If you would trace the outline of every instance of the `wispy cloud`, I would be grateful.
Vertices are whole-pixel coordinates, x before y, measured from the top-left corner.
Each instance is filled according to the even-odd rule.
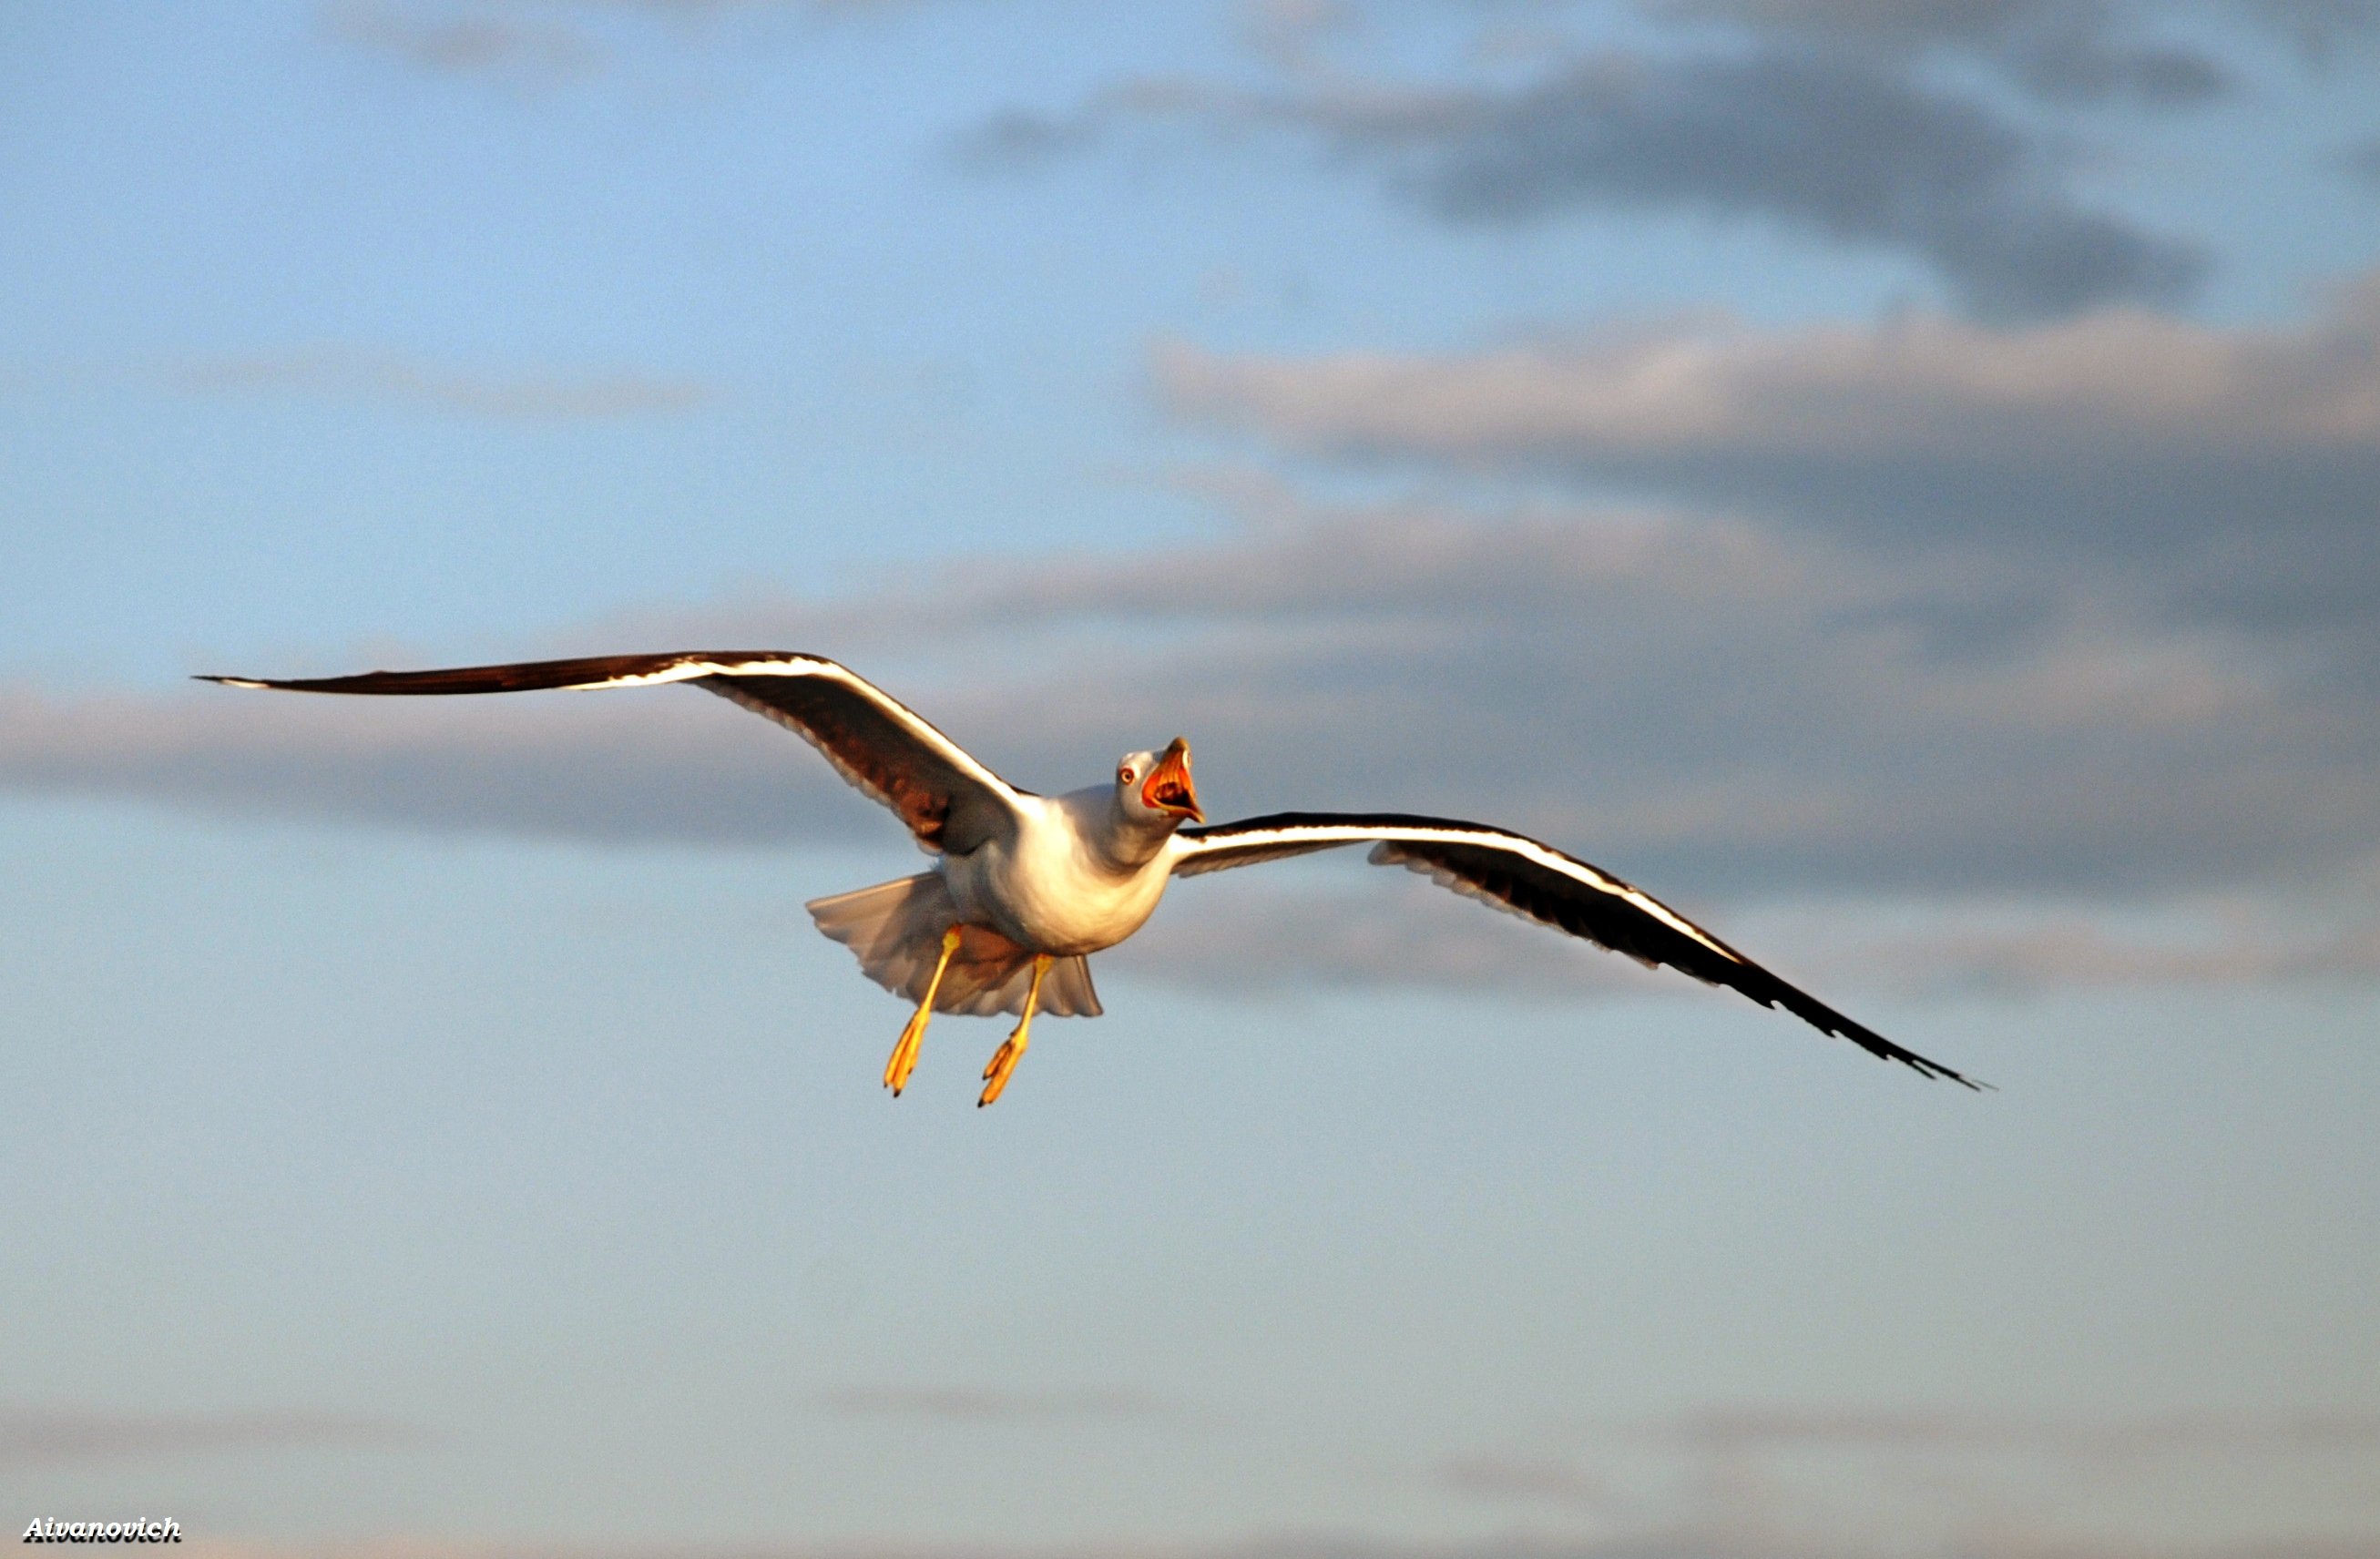
[[[824,23],[847,21],[921,8],[938,0],[338,0],[321,10],[322,31],[333,40],[436,76],[541,86],[595,75],[635,49],[644,36],[662,27],[680,41],[721,36],[713,25],[741,13],[789,13]]]
[[[585,76],[601,67],[606,57],[601,46],[579,30],[550,23],[537,23],[492,9],[436,9],[395,4],[388,0],[351,0],[322,11],[322,25],[332,36],[346,43],[383,53],[417,68],[448,74],[493,76],[531,82]]]
[[[685,413],[712,398],[710,388],[690,379],[657,377],[640,372],[494,374],[426,363],[395,353],[326,345],[298,350],[186,362],[169,372],[168,383],[187,393],[281,395],[324,399],[379,401],[469,417],[528,420],[603,419]]]
[[[1359,15],[1342,0],[1241,0],[1238,8],[1241,37],[1245,47],[1277,69],[1291,74],[1313,73],[1320,66],[1322,48],[1334,37],[1354,30]]]
[[[1311,358],[1218,358],[1179,345],[1160,350],[1156,379],[1177,410],[1241,421],[1276,437],[1329,449],[1403,452],[1464,459],[1540,458],[1573,465],[1673,457],[1974,465],[2180,462],[2196,453],[2235,462],[2380,451],[2380,275],[2346,286],[2320,316],[2301,328],[2224,328],[2128,309],[2003,330],[1914,313],[1875,323],[1767,330],[1726,319],[1690,321],[1590,339],[1436,357],[1355,354]]]
[[[176,1415],[21,1406],[0,1408],[0,1467],[39,1463],[107,1461],[262,1449],[356,1448],[404,1448],[426,1439],[418,1427],[382,1419],[318,1412],[273,1411]]]
[[[2380,134],[2362,139],[2345,148],[2338,155],[2338,165],[2343,172],[2358,182],[2380,192]]]
[[[2017,83],[2048,99],[2086,101],[2127,99],[2160,106],[2194,105],[2231,87],[2229,71],[2202,45],[2160,30],[2175,22],[2211,19],[2222,7],[2131,4],[2117,0],[1912,0],[1878,5],[1872,0],[1647,0],[1646,10],[1680,18],[1729,21],[1766,36],[1893,59],[1939,53],[1984,62],[1998,68]],[[2279,23],[2267,6],[2236,7],[2252,18]]]
[[[2380,1416],[2356,1411],[2206,1412],[2095,1420],[2026,1417],[1970,1410],[1844,1410],[1804,1407],[1706,1409],[1663,1421],[1585,1432],[1571,1444],[1450,1457],[1437,1469],[1443,1487],[1474,1500],[1585,1517],[1611,1536],[1597,1547],[1652,1553],[2014,1556],[2282,1554],[2380,1554],[2380,1534],[2337,1537],[2336,1517],[2217,1543],[2194,1511],[2157,1536],[2114,1537],[2084,1515],[2143,1494],[2179,1516],[2195,1489],[2233,1495],[2288,1488],[2316,1507],[2367,1514],[2353,1490],[2380,1439]],[[2196,1544],[2173,1540],[2196,1520],[2204,1533]]]
[[[2380,977],[2380,893],[2350,876],[2311,905],[2301,895],[2236,894],[2216,903],[2159,898],[2046,903],[1941,894],[1917,904],[1905,900],[1835,901],[1789,898],[1742,909],[1724,923],[1730,940],[1770,966],[1825,990],[1890,991],[1904,995],[2023,994],[2053,989],[2216,987]],[[1340,883],[1188,884],[1171,895],[1148,930],[1103,958],[1103,966],[1149,982],[1264,998],[1339,986],[1492,992],[1497,1000],[1572,1003],[1605,995],[1682,996],[1693,986],[1507,917],[1489,915],[1422,882],[1372,880],[1349,857]]]
[[[2350,47],[2368,44],[2380,31],[2380,5],[2372,0],[2234,0],[2240,9],[2290,36],[2310,57],[2324,61]]]
[[[1902,1559],[1937,1555],[1947,1559],[2374,1559],[2380,1552],[2380,1532],[2277,1536],[2178,1543],[2060,1529],[2044,1520],[2017,1517],[1931,1542],[1913,1538],[1847,1537],[1840,1528],[1815,1530],[1781,1522],[1772,1530],[1715,1530],[1707,1522],[1651,1526],[1597,1535],[1508,1535],[1487,1541],[1417,1542],[1342,1531],[1270,1533],[1208,1544],[1132,1541],[1085,1542],[1061,1546],[941,1544],[876,1540],[836,1544],[789,1542],[726,1545],[541,1543],[494,1540],[390,1538],[291,1543],[194,1538],[182,1552],[191,1559]]]
[[[1151,1393],[1128,1388],[1032,1389],[950,1385],[917,1387],[880,1386],[846,1388],[826,1393],[820,1400],[828,1410],[842,1416],[915,1419],[957,1424],[997,1424],[1028,1421],[1153,1420],[1175,1417],[1179,1409]]]
[[[1618,1437],[1670,1440],[1713,1449],[1787,1451],[1806,1448],[1855,1448],[1900,1454],[1961,1447],[2057,1455],[2082,1453],[2126,1457],[2148,1455],[2192,1456],[2252,1451],[2280,1455],[2380,1447],[2380,1412],[2307,1409],[2279,1412],[2198,1411],[2116,1420],[2062,1420],[1941,1409],[1851,1410],[1785,1407],[1742,1407],[1703,1410],[1666,1422],[1611,1432]]]

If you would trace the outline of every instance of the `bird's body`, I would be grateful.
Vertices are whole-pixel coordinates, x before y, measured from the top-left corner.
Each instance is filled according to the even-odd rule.
[[[935,862],[929,872],[812,901],[808,907],[822,933],[850,947],[868,977],[918,1004],[884,1071],[895,1094],[905,1086],[931,1012],[1017,1013],[1021,1021],[985,1070],[984,1105],[998,1097],[1026,1046],[1032,1015],[1098,1016],[1087,958],[1133,936],[1151,916],[1172,878],[1366,842],[1376,864],[1402,864],[1467,896],[1629,956],[1730,987],[1922,1073],[1975,1086],[1968,1078],[1888,1041],[1775,976],[1641,889],[1539,841],[1487,825],[1403,815],[1284,814],[1202,828],[1185,741],[1123,756],[1112,782],[1048,797],[1011,786],[900,703],[831,659],[783,652],[685,652],[289,681],[209,677],[234,685],[324,693],[448,695],[693,683],[789,727],[812,743],[847,780],[895,812]]]
[[[1137,828],[1125,818],[1111,786],[1099,786],[1051,797],[1022,796],[1014,828],[963,854],[945,854],[938,867],[965,922],[991,926],[1026,948],[1062,956],[1083,956],[1111,948],[1136,932],[1153,913],[1170,879],[1170,831]]]

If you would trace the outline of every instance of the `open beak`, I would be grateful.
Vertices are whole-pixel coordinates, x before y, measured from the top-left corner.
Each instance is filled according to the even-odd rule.
[[[1184,740],[1177,736],[1164,751],[1142,785],[1141,799],[1150,808],[1184,816],[1202,824],[1205,818],[1196,800],[1190,769],[1189,747]]]

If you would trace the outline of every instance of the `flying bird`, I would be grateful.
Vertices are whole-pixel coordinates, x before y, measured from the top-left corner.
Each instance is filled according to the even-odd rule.
[[[604,689],[686,682],[731,700],[802,735],[853,786],[892,809],[935,864],[928,872],[808,903],[820,932],[851,949],[867,976],[917,1004],[885,1066],[882,1083],[897,1096],[909,1082],[931,1013],[1016,1014],[1018,1023],[984,1069],[979,1107],[999,1098],[1024,1053],[1034,1014],[1094,1017],[1101,1012],[1087,958],[1128,938],[1147,922],[1172,879],[1368,842],[1372,863],[1407,866],[1462,894],[1641,961],[1732,989],[1925,1075],[1978,1088],[1975,1081],[1895,1044],[1792,986],[1636,887],[1532,838],[1477,823],[1395,814],[1282,813],[1206,826],[1184,739],[1121,757],[1111,781],[1050,797],[1013,787],[901,703],[832,659],[763,650],[631,655],[313,679],[200,678],[226,685],[323,694],[416,695]]]

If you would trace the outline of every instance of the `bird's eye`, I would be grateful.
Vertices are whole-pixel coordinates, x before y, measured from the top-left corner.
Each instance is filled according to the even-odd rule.
[[[1128,765],[1119,768],[1118,775],[1119,781],[1125,784],[1133,783],[1137,777],[1135,769]]]

